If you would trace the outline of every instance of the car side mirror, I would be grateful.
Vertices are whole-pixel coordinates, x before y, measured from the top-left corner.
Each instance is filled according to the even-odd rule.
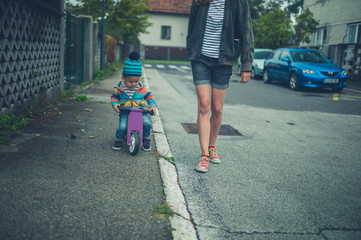
[[[330,58],[327,59],[332,63],[333,63],[332,59]]]
[[[281,60],[286,62],[290,62],[290,59],[287,57],[282,58]]]

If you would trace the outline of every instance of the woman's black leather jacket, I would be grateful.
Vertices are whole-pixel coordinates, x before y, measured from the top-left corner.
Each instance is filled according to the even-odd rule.
[[[249,8],[247,0],[225,0],[224,21],[220,46],[219,60],[219,64],[228,65],[233,65],[239,56],[241,56],[242,67],[242,71],[251,71],[251,67],[254,55],[253,34]],[[203,39],[204,35],[209,4],[196,5],[194,0],[193,0],[190,12],[188,25],[187,44],[188,56],[189,60],[197,60],[200,58]]]

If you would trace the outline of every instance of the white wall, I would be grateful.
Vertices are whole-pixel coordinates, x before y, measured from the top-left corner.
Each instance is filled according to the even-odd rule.
[[[361,0],[322,0],[324,1],[316,0],[304,0],[304,7],[309,9],[313,12],[315,17],[320,20],[320,24],[328,23],[332,24],[333,23],[341,23],[347,21],[347,22],[358,21],[361,19]]]
[[[188,24],[188,16],[175,15],[155,14],[152,13],[148,21],[153,24],[146,30],[150,33],[146,34],[141,34],[139,37],[141,44],[148,46],[180,47],[185,48],[186,46],[186,40]],[[171,26],[171,39],[167,40],[161,39],[161,26]]]
[[[309,8],[313,14],[315,19],[320,21],[318,28],[323,27],[327,27],[327,44],[334,44],[345,43],[347,34],[347,24],[350,23],[361,22],[361,0],[304,0],[304,8]],[[312,40],[310,44],[302,43],[303,46],[310,45],[315,45],[315,34],[313,34],[311,38]]]

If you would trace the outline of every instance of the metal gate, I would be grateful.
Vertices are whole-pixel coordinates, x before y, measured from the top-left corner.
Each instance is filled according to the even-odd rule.
[[[72,84],[78,84],[83,82],[84,68],[84,20],[72,14],[67,12],[66,23],[66,35],[65,54],[64,58],[65,62],[64,69],[64,89],[69,89]]]

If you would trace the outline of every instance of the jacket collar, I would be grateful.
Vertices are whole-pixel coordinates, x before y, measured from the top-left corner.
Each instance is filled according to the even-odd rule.
[[[124,84],[122,84],[123,82],[121,81],[114,87],[123,92],[124,88],[122,85]],[[146,86],[142,83],[140,81],[137,88],[138,91]]]

